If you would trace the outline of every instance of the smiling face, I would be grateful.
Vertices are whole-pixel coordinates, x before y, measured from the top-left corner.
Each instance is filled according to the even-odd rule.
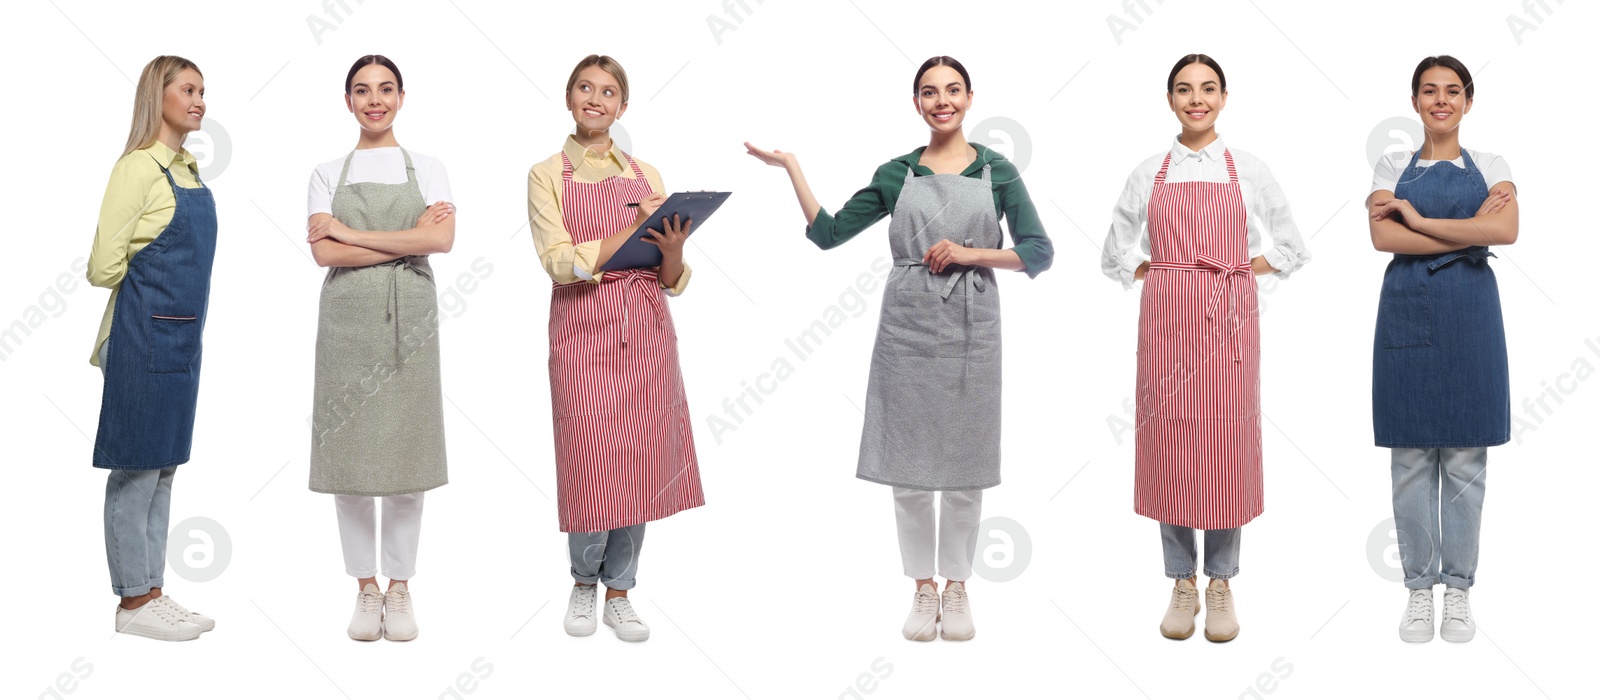
[[[566,98],[568,108],[577,126],[577,132],[591,136],[606,133],[614,122],[626,111],[627,103],[623,101],[621,90],[616,79],[610,72],[598,66],[587,66],[580,72]]]
[[[346,96],[347,106],[365,131],[381,132],[391,128],[395,116],[403,103],[404,95],[393,72],[385,66],[376,63],[363,66],[353,77]]]
[[[196,70],[186,69],[178,74],[175,79],[163,89],[162,118],[166,128],[180,135],[199,130],[205,110],[203,77]]]
[[[1217,72],[1205,64],[1197,62],[1186,65],[1174,77],[1168,96],[1169,106],[1187,131],[1206,131],[1213,128],[1216,120],[1226,103],[1226,93],[1222,88]]]
[[[928,69],[919,79],[915,102],[918,112],[933,131],[944,133],[959,131],[966,111],[971,107],[973,94],[968,89],[959,72],[950,66],[937,65]]]
[[[1424,71],[1421,75],[1416,94],[1412,99],[1414,108],[1418,113],[1425,128],[1433,133],[1446,133],[1457,129],[1461,119],[1471,108],[1472,100],[1465,96],[1465,87],[1455,70],[1441,66],[1435,66]]]

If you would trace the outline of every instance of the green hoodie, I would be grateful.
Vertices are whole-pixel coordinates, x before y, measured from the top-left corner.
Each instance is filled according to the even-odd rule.
[[[960,175],[980,179],[983,165],[990,165],[992,189],[997,216],[1006,222],[1017,254],[1031,278],[1050,267],[1053,257],[1053,247],[1016,167],[1002,155],[979,144],[972,144],[978,156]],[[870,183],[855,194],[836,214],[830,215],[825,208],[819,209],[814,222],[807,230],[806,236],[822,249],[833,248],[850,239],[892,213],[904,184],[908,167],[918,176],[933,175],[932,170],[917,163],[926,147],[920,147],[910,153],[891,160],[878,167]]]

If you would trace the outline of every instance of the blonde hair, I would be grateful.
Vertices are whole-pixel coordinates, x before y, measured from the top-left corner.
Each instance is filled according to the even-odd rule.
[[[201,72],[194,63],[181,57],[162,55],[152,60],[144,67],[137,85],[130,131],[123,156],[149,146],[157,140],[162,122],[162,105],[165,88],[172,83],[184,69]]]
[[[621,103],[626,104],[629,98],[628,81],[624,70],[618,61],[607,55],[591,54],[580,61],[573,70],[566,85],[566,93],[569,99],[572,90],[578,79],[581,72],[586,68],[593,66],[597,66],[606,71],[617,80],[621,96]]]

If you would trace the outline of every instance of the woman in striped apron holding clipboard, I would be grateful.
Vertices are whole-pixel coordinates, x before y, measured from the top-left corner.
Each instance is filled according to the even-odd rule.
[[[634,585],[646,523],[704,503],[677,350],[676,334],[666,297],[681,294],[691,275],[681,256],[688,227],[668,223],[663,231],[649,230],[643,239],[661,247],[663,261],[658,268],[604,271],[602,266],[666,199],[657,170],[614,147],[609,127],[627,110],[628,82],[621,65],[608,56],[590,55],[576,65],[566,87],[566,104],[577,125],[560,152],[529,169],[529,222],[541,263],[553,280],[549,326],[549,363],[558,486],[559,529],[568,535],[573,586],[563,626],[568,634],[585,637],[596,630],[598,616],[624,641],[644,641],[650,632],[626,596]],[[596,612],[596,583],[607,586],[602,612]]]
[[[1226,149],[1214,126],[1226,102],[1226,80],[1218,62],[1200,53],[1178,60],[1166,81],[1170,107],[1183,126],[1169,151],[1147,159],[1130,176],[1114,210],[1102,260],[1102,271],[1128,288],[1143,279],[1138,332],[1135,512],[1159,521],[1167,576],[1176,582],[1160,629],[1164,636],[1182,640],[1192,635],[1200,605],[1194,574],[1200,564],[1194,530],[1205,530],[1206,638],[1217,643],[1234,639],[1239,629],[1228,581],[1239,572],[1240,528],[1263,511],[1258,306],[1255,276],[1270,273],[1284,278],[1310,260],[1282,192],[1265,164],[1246,153]]]

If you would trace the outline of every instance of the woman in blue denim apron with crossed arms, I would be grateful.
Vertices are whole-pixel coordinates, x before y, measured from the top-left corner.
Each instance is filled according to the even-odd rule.
[[[189,611],[162,593],[172,485],[176,467],[189,461],[197,403],[201,347],[217,233],[216,207],[211,192],[200,180],[195,159],[182,145],[188,133],[200,129],[205,110],[203,77],[194,63],[176,56],[159,56],[146,65],[137,84],[132,125],[124,154],[113,169],[103,201],[86,277],[92,285],[112,289],[91,360],[104,374],[104,390],[93,456],[94,466],[110,470],[103,513],[106,551],[114,592],[122,598],[115,617],[115,631],[165,641],[190,640],[215,627],[211,618]]]
[[[1446,585],[1439,635],[1447,641],[1468,642],[1476,632],[1467,596],[1475,576],[1488,447],[1505,443],[1510,439],[1509,383],[1505,333],[1496,281],[1487,246],[1514,244],[1518,235],[1518,204],[1509,168],[1500,156],[1459,146],[1459,124],[1472,105],[1475,87],[1466,66],[1451,56],[1432,56],[1418,64],[1411,79],[1412,103],[1424,126],[1424,143],[1416,153],[1392,153],[1377,163],[1369,203],[1371,239],[1376,250],[1395,254],[1382,279],[1373,354],[1373,419],[1376,445],[1390,448],[1394,515],[1408,602],[1398,630],[1403,641],[1428,642],[1434,635],[1434,585]]]
[[[357,147],[348,154],[317,166],[308,187],[308,238],[316,263],[329,269],[320,293],[309,489],[333,495],[347,575],[357,579],[358,593],[347,635],[358,641],[409,641],[419,634],[409,583],[416,570],[424,492],[447,483],[441,385],[437,294],[428,255],[449,252],[454,241],[455,217],[445,170],[438,160],[400,147],[392,128],[404,101],[403,77],[394,62],[382,55],[366,55],[351,65],[344,82],[346,107],[360,125]],[[378,500],[382,500],[382,572],[389,579],[387,590],[378,589]]]

